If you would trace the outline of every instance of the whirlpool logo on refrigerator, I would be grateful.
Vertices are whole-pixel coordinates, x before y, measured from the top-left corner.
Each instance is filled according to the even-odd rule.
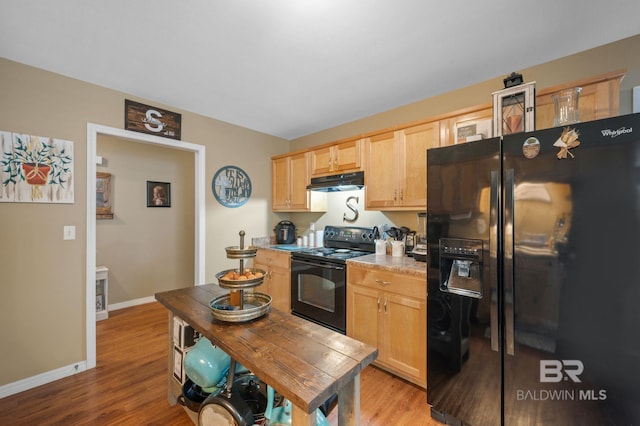
[[[539,401],[556,400],[562,401],[573,400],[591,401],[606,400],[607,398],[606,390],[602,389],[586,389],[582,388],[574,389],[551,389],[541,389],[529,390],[517,389],[516,394],[517,400]],[[540,360],[539,365],[539,379],[540,383],[562,383],[560,382],[582,383],[580,376],[584,371],[584,364],[579,360]]]
[[[607,137],[614,138],[623,134],[631,133],[633,132],[633,128],[628,128],[623,126],[623,127],[614,130],[610,129],[605,129],[601,130],[602,136]]]

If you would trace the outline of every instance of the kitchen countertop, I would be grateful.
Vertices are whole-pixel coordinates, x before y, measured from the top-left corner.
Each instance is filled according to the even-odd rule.
[[[427,274],[427,262],[419,262],[409,256],[395,257],[388,255],[383,255],[371,254],[348,259],[346,264],[349,264],[400,273],[404,273],[426,278]],[[264,249],[278,251],[293,252],[307,247],[300,247],[290,244],[288,245],[274,245],[258,247],[260,249]]]
[[[354,265],[393,272],[402,273],[426,278],[427,274],[427,263],[417,261],[411,257],[406,256],[398,257],[394,257],[390,255],[384,255],[371,254],[346,260],[348,265]]]

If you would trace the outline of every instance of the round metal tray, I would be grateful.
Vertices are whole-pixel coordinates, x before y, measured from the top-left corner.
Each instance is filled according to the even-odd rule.
[[[210,302],[210,308],[214,317],[219,320],[227,322],[245,322],[263,316],[269,312],[271,303],[271,296],[267,294],[254,292],[245,292],[243,296],[243,310],[230,304],[230,296],[226,295],[215,298]]]
[[[227,258],[233,259],[237,259],[252,258],[256,256],[257,251],[257,247],[253,246],[246,247],[241,249],[239,246],[231,246],[225,248],[227,254]]]
[[[264,279],[266,275],[266,271],[260,269],[254,268],[245,268],[245,271],[249,270],[254,273],[259,271],[263,276],[254,278],[241,280],[231,280],[222,278],[227,272],[231,271],[240,272],[237,268],[222,271],[215,275],[218,280],[219,286],[224,288],[233,289],[242,289],[255,287],[262,284]]]

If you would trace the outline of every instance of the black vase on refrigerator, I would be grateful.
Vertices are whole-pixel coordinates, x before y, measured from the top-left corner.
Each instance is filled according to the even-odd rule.
[[[617,425],[640,424],[640,169],[640,114],[619,117],[428,150],[427,223],[439,224],[428,228],[427,242],[429,247],[427,400],[431,407],[432,417],[444,423],[478,425]]]

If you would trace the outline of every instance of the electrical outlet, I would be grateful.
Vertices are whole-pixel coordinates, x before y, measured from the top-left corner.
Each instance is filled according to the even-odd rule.
[[[63,239],[66,240],[75,240],[76,238],[76,227],[74,226],[64,226],[63,233]]]

